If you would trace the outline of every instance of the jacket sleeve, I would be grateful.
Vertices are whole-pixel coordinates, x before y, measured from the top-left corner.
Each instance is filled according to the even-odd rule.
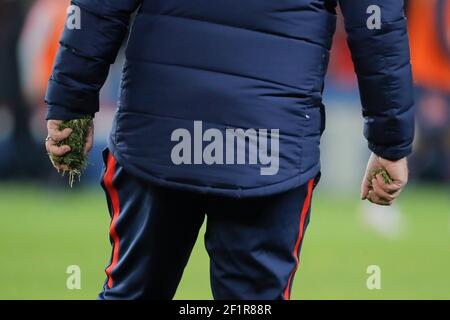
[[[60,41],[60,47],[56,57],[51,77],[49,81],[45,98],[48,108],[47,119],[67,120],[81,117],[87,115],[94,115],[99,109],[99,92],[107,77],[110,65],[114,62],[123,40],[127,33],[131,15],[139,6],[142,0],[75,0],[71,3],[78,9],[80,22],[77,28],[66,26]]]
[[[340,5],[344,16],[349,45],[357,74],[364,119],[364,134],[368,141],[369,148],[380,157],[395,160],[411,154],[414,135],[415,113],[413,94],[413,87],[406,19],[403,10],[403,0],[340,0]],[[381,23],[378,28],[368,27],[368,19],[375,13],[373,4],[379,8]]]

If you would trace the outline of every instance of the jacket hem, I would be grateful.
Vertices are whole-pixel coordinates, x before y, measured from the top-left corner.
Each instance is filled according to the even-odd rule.
[[[205,185],[193,184],[166,179],[161,178],[139,169],[131,163],[125,160],[111,139],[108,139],[108,146],[109,150],[113,155],[118,163],[123,167],[125,171],[139,179],[157,186],[184,191],[188,191],[196,193],[234,198],[245,198],[269,196],[285,192],[300,186],[308,182],[310,179],[318,177],[320,173],[320,163],[318,163],[307,171],[288,179],[277,183],[250,188],[238,188],[234,189],[228,188],[223,188]]]

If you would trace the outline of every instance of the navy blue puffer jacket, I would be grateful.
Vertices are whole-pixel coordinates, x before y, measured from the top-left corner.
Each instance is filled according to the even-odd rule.
[[[66,27],[47,92],[48,119],[69,119],[96,113],[99,107],[99,93],[128,29],[131,15],[138,9],[128,41],[119,104],[108,146],[119,162],[131,173],[159,185],[236,197],[266,195],[284,191],[302,184],[320,171],[319,150],[320,137],[324,128],[324,109],[321,98],[336,21],[335,9],[337,0],[76,0],[71,3],[80,9],[80,28]],[[364,134],[372,151],[385,158],[397,159],[410,154],[414,131],[414,113],[407,27],[401,0],[340,0],[353,59],[358,77],[365,124]],[[381,25],[377,26],[375,17],[370,28],[367,22],[375,12],[373,5],[380,9]]]

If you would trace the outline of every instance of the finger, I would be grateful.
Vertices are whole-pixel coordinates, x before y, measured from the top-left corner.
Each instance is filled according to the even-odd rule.
[[[55,156],[62,156],[70,152],[71,150],[70,146],[65,145],[61,146],[57,146],[56,144],[50,140],[46,142],[46,148],[48,153]]]
[[[87,155],[91,150],[93,146],[94,130],[93,126],[92,125],[89,129],[88,135],[87,137],[85,146],[84,150],[84,154]]]
[[[54,139],[59,141],[68,137],[72,131],[72,129],[68,128],[61,130],[59,129],[61,124],[64,121],[60,120],[50,120],[48,121],[47,122],[47,128],[50,136]]]
[[[381,174],[377,174],[379,175],[376,175],[376,179],[380,187],[386,192],[390,194],[394,194],[399,192],[400,191],[402,187],[398,184],[393,182],[388,184],[384,182],[384,179]]]
[[[392,204],[392,201],[386,201],[378,197],[375,192],[371,191],[371,193],[370,191],[367,197],[367,200],[370,201],[370,202],[378,205],[389,206]]]
[[[48,120],[47,123],[47,129],[50,130],[50,129],[55,130],[59,130],[59,127],[63,121],[61,120]]]
[[[46,140],[45,141],[46,148],[49,153],[49,148],[50,146],[54,146],[55,144],[57,147],[59,142],[53,139],[52,137],[48,136]]]
[[[65,129],[61,131],[58,129],[48,129],[48,135],[53,141],[58,142],[68,138],[73,131],[71,128],[65,128]]]
[[[387,202],[380,199],[375,195],[368,195],[367,200],[372,203],[378,205],[386,206],[390,206],[392,204],[389,202]]]
[[[390,194],[383,190],[378,179],[374,178],[373,180],[372,178],[372,187],[375,194],[381,199],[390,202],[388,201],[392,201],[396,198],[391,194]]]
[[[365,177],[364,176],[361,186],[361,200],[365,200],[367,198],[369,191],[370,188],[368,179]]]

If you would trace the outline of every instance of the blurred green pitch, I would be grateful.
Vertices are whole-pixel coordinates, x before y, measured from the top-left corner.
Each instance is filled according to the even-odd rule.
[[[386,240],[361,224],[360,205],[356,194],[354,200],[332,197],[320,192],[314,196],[312,217],[303,246],[300,269],[296,276],[292,295],[292,299],[450,299],[450,204],[448,187],[416,187],[412,186],[404,193],[399,203],[406,222],[404,233],[397,240]],[[29,186],[14,185],[0,185],[0,299],[95,299],[104,281],[104,269],[107,264],[111,250],[108,237],[109,219],[103,194],[97,189],[58,191]],[[211,299],[208,274],[209,267],[201,233],[177,294],[177,299]],[[66,290],[66,268],[70,265],[80,265],[82,273],[82,290]],[[366,268],[370,265],[379,265],[382,271],[381,290],[367,290],[366,285]]]

